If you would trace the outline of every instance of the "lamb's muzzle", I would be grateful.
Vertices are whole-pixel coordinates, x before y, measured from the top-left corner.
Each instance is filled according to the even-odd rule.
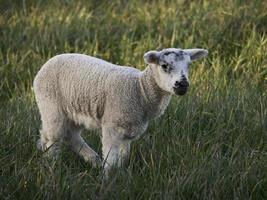
[[[175,86],[173,87],[175,94],[179,95],[183,95],[186,94],[189,88],[189,83],[186,77],[184,76],[183,75],[181,81],[177,81],[175,82]]]

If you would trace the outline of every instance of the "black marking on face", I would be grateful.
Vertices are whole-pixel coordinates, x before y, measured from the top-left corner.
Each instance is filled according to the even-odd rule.
[[[164,72],[169,73],[173,70],[173,67],[167,64],[162,64],[161,66]]]
[[[170,54],[175,54],[176,55],[176,59],[181,60],[185,59],[184,58],[184,52],[182,51],[177,52],[175,51],[170,51],[166,52],[162,55],[167,56]]]

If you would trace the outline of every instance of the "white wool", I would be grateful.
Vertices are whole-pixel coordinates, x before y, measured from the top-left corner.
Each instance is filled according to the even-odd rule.
[[[129,154],[131,141],[138,138],[146,130],[149,121],[163,114],[170,100],[171,96],[177,88],[174,83],[181,80],[181,72],[186,71],[191,55],[189,50],[185,55],[186,59],[180,61],[172,52],[180,52],[180,49],[166,49],[160,52],[147,52],[144,57],[149,66],[143,71],[130,67],[118,66],[100,59],[85,55],[79,54],[64,54],[56,56],[46,62],[36,76],[34,82],[34,90],[38,106],[40,111],[42,123],[41,137],[38,143],[38,147],[43,150],[49,148],[49,152],[54,153],[58,151],[62,141],[66,141],[72,146],[73,150],[83,157],[86,161],[90,161],[94,165],[104,165],[106,173],[113,166],[121,166],[127,159]],[[80,134],[83,126],[101,130],[103,158],[101,159],[97,153],[86,144]],[[170,64],[174,68],[172,72],[168,72],[160,66],[163,62]]]

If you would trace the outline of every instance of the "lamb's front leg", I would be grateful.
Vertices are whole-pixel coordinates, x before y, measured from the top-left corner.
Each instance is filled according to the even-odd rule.
[[[124,138],[122,134],[117,131],[113,129],[104,129],[102,135],[102,147],[104,166],[105,176],[108,176],[108,174],[112,168],[116,167],[120,167],[124,165],[127,160],[129,156],[130,150],[130,140]]]

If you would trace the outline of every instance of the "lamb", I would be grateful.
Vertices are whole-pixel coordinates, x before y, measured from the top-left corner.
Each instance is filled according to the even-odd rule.
[[[130,147],[132,141],[137,139],[145,132],[149,121],[158,117],[163,114],[170,101],[172,94],[185,95],[189,87],[188,67],[191,62],[207,55],[209,51],[202,49],[185,49],[170,48],[159,51],[150,51],[144,54],[144,58],[145,62],[148,66],[142,71],[131,67],[119,66],[97,58],[81,54],[63,54],[55,56],[46,62],[35,77],[33,86],[38,107],[41,115],[42,127],[40,131],[40,138],[37,143],[37,147],[43,151],[47,151],[53,154],[57,154],[60,149],[61,142],[67,142],[77,154],[79,154],[86,161],[91,162],[93,166],[104,166],[104,171],[107,175],[112,167],[119,167],[124,165],[129,155]],[[102,158],[91,148],[86,143],[81,136],[81,132],[83,126],[89,129],[101,129],[102,153]]]

